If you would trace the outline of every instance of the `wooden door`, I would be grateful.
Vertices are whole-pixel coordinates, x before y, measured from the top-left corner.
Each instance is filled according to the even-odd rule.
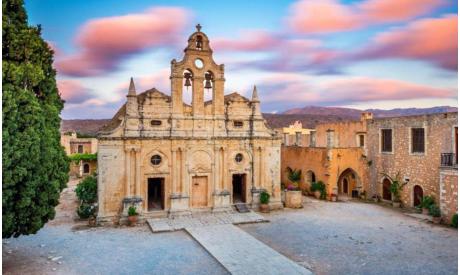
[[[391,187],[391,183],[389,179],[385,178],[383,181],[383,187],[382,198],[385,200],[391,200],[391,193],[390,189]]]
[[[192,178],[192,207],[196,208],[197,207],[206,207],[207,205],[207,177],[205,176],[196,176]]]
[[[345,179],[343,179],[343,192],[344,194],[348,194],[348,181],[345,177]]]
[[[423,197],[423,190],[419,185],[415,185],[413,191],[413,197],[414,207],[419,206]]]

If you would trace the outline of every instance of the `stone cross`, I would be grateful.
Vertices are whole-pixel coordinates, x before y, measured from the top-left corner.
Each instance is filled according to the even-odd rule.
[[[196,28],[199,33],[200,32],[202,27],[199,23],[196,25]]]

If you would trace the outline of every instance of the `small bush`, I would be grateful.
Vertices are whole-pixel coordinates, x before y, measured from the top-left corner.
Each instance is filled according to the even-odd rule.
[[[136,212],[136,207],[132,206],[130,206],[128,210],[128,216],[134,216],[138,215],[137,210]]]
[[[433,196],[423,196],[422,200],[420,204],[420,206],[421,208],[430,209],[431,206],[435,204],[435,200]]]
[[[97,201],[97,180],[95,176],[91,175],[84,178],[77,186],[77,187],[75,191],[78,198],[81,202],[89,204]]]
[[[430,206],[429,210],[429,214],[434,217],[439,217],[441,216],[441,212],[439,208],[440,207],[438,207],[434,204]]]
[[[260,203],[263,204],[267,204],[269,203],[270,195],[268,192],[264,191],[260,194]]]
[[[90,218],[90,217],[95,215],[95,206],[90,204],[84,203],[82,203],[77,210],[77,212],[78,216],[82,219],[85,219]]]
[[[313,182],[310,187],[310,190],[311,192],[320,191],[321,195],[320,194],[320,199],[326,199],[327,195],[326,188],[325,184],[321,181],[317,181],[319,182]]]
[[[451,226],[455,228],[458,228],[458,215],[456,212],[452,217],[451,222]]]

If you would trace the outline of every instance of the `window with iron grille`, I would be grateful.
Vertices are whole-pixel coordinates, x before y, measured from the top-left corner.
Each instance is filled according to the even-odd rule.
[[[412,153],[424,153],[425,151],[425,141],[424,128],[412,128]]]
[[[384,152],[392,152],[392,129],[382,129],[381,132],[381,151]]]

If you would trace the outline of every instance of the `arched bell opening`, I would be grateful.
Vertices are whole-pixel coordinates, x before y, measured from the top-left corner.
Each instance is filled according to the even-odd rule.
[[[210,100],[214,100],[213,95],[214,97],[214,85],[215,87],[214,78],[214,74],[210,71],[206,71],[204,75],[203,85],[204,91],[204,99],[205,101]]]
[[[182,99],[184,103],[191,105],[192,100],[193,88],[193,81],[194,77],[193,72],[189,69],[187,69],[183,71],[183,72],[183,97]]]

